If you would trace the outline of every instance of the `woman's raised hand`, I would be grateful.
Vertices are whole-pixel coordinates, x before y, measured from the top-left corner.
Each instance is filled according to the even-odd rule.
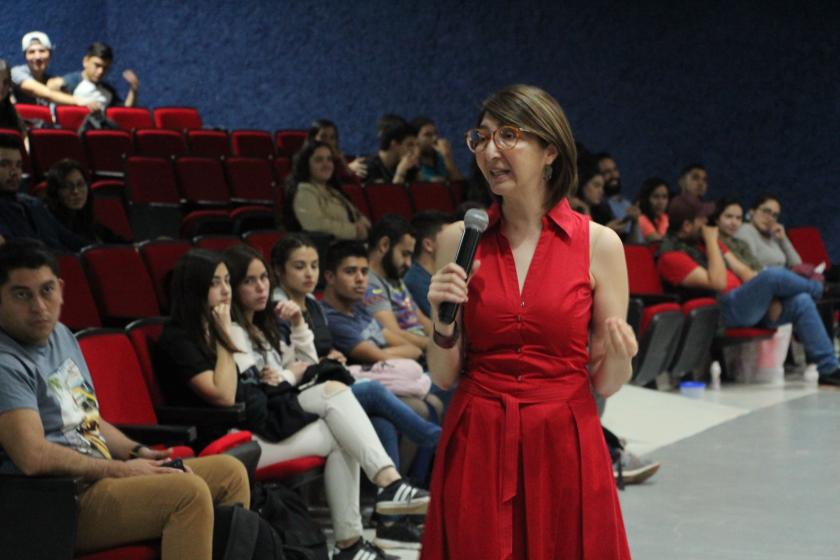
[[[281,319],[289,322],[293,326],[298,326],[303,319],[301,309],[297,304],[290,300],[285,300],[277,303],[274,310],[276,316]]]
[[[230,311],[230,303],[219,303],[212,308],[211,312],[217,326],[223,333],[228,333],[232,323]]]
[[[444,302],[449,302],[459,304],[464,304],[467,300],[467,289],[468,279],[466,273],[463,268],[455,263],[449,263],[432,275],[428,296],[432,311],[432,318],[437,318],[439,311],[440,304]],[[472,267],[472,274],[474,275],[480,267],[480,261],[474,261]]]
[[[635,334],[632,328],[624,319],[617,317],[610,317],[605,320],[607,330],[607,335],[605,344],[606,352],[606,358],[609,360],[628,360],[633,358],[636,354],[638,350],[638,345]]]

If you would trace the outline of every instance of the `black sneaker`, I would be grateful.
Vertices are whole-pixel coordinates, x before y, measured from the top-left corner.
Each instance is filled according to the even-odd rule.
[[[819,385],[840,386],[840,367],[832,372],[825,374],[820,374],[818,380]]]
[[[375,512],[385,515],[425,514],[427,510],[430,498],[428,492],[413,486],[401,479],[393,482],[385,488],[380,489],[376,499],[375,508]]]
[[[360,538],[355,544],[345,549],[335,548],[332,556],[332,560],[399,560],[399,557],[386,554],[382,549],[375,545]]]
[[[416,524],[406,520],[401,520],[395,522],[387,523],[381,522],[377,525],[376,532],[376,536],[373,542],[378,546],[384,549],[400,549],[419,550],[421,546],[422,532]]]

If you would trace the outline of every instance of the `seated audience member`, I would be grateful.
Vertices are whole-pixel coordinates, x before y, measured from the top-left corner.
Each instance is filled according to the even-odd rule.
[[[339,133],[335,123],[326,119],[318,119],[312,123],[307,135],[307,142],[317,141],[325,143],[332,147],[336,170],[336,175],[339,180],[353,180],[357,177],[363,180],[367,174],[367,168],[366,157],[358,157],[349,162],[339,146]]]
[[[706,169],[702,164],[696,163],[692,163],[683,168],[679,175],[678,184],[680,188],[681,194],[687,194],[700,199],[704,198],[706,194],[708,186],[707,182],[708,176]]]
[[[247,419],[241,428],[253,431],[262,449],[259,466],[311,455],[326,457],[325,482],[337,547],[333,559],[358,558],[359,551],[366,551],[374,559],[386,558],[381,550],[363,540],[359,504],[359,466],[380,490],[376,500],[376,511],[391,514],[425,513],[429,499],[425,491],[412,487],[403,480],[377,438],[368,418],[346,385],[333,381],[315,384],[301,391],[296,388],[306,369],[306,363],[299,361],[302,354],[314,358],[313,339],[297,306],[291,302],[279,303],[278,314],[293,326],[292,356],[281,356],[274,311],[265,305],[258,311],[259,301],[268,302],[268,287],[258,295],[259,280],[267,281],[267,270],[248,267],[235,290],[231,288],[228,270],[221,254],[196,248],[181,258],[175,268],[172,285],[172,318],[165,326],[159,342],[162,371],[167,372],[166,385],[174,402],[193,403],[223,407],[239,402],[245,402]],[[237,352],[261,358],[242,372],[237,366]],[[242,324],[232,323],[231,308]],[[251,303],[247,308],[242,305],[245,298]]]
[[[26,64],[13,67],[11,73],[16,103],[48,105],[52,103],[59,104],[85,106],[95,111],[102,108],[98,102],[82,99],[53,89],[48,86],[49,81],[54,77],[47,72],[50,63],[52,47],[50,39],[44,32],[34,31],[24,35],[21,42]]]
[[[710,221],[718,227],[720,240],[740,261],[756,272],[760,272],[764,267],[758,261],[747,243],[736,237],[736,233],[743,227],[743,209],[739,201],[730,197],[723,197],[716,202],[714,213],[710,215]]]
[[[667,210],[670,193],[669,187],[663,179],[656,177],[650,177],[643,182],[639,195],[639,202],[640,214],[638,221],[640,232],[644,240],[649,243],[661,241],[668,229],[668,219]]]
[[[137,443],[101,417],[91,377],[76,339],[67,327],[58,322],[63,298],[56,260],[39,241],[11,241],[0,248],[0,462],[0,472],[39,476],[74,476],[86,480],[78,499],[79,515],[76,530],[76,549],[82,553],[153,539],[162,539],[161,553],[164,560],[189,558],[211,560],[214,505],[250,504],[249,482],[244,466],[234,457],[221,455],[185,460],[186,472],[165,465],[172,450],[156,451]]]
[[[381,326],[373,316],[368,313],[362,303],[368,287],[369,264],[367,251],[362,243],[346,241],[336,243],[331,246],[325,263],[324,276],[326,283],[322,304],[335,347],[353,362],[364,364],[371,364],[393,358],[419,359],[423,353],[418,346],[408,342],[397,333]]]
[[[110,46],[101,42],[95,42],[89,46],[82,62],[83,70],[68,74],[57,80],[51,81],[50,86],[56,88],[63,89],[80,99],[96,102],[103,108],[117,106],[122,103],[125,107],[134,107],[137,103],[139,79],[132,69],[126,69],[122,75],[129,87],[124,103],[113,86],[104,79],[113,63],[113,52]]]
[[[607,204],[610,206],[614,219],[606,225],[616,231],[625,242],[639,243],[642,239],[637,223],[640,213],[640,208],[621,194],[622,186],[620,171],[613,156],[603,151],[595,156],[598,171],[604,177],[604,190]]]
[[[26,128],[18,115],[12,100],[12,87],[10,67],[5,59],[0,58],[0,129],[9,129],[18,131],[22,134],[26,134]]]
[[[335,179],[332,148],[324,142],[315,141],[304,145],[294,157],[292,171],[287,181],[285,203],[287,228],[294,231],[302,229],[306,231],[327,233],[339,239],[361,240],[366,239],[370,229],[370,222],[340,190]]]
[[[415,240],[409,223],[403,218],[394,214],[386,214],[372,229],[368,245],[369,266],[368,287],[363,302],[366,311],[375,318],[382,327],[396,333],[408,342],[423,350],[427,347],[432,330],[431,320],[419,310],[402,278],[410,266],[415,246]]]
[[[759,263],[764,267],[774,266],[791,267],[802,264],[802,259],[786,235],[785,227],[778,221],[781,211],[780,201],[775,197],[767,193],[756,198],[750,209],[750,221],[742,226],[734,236],[746,243]]]
[[[748,327],[759,326],[772,328],[785,323],[792,323],[795,334],[803,344],[809,361],[816,363],[821,384],[840,385],[840,367],[833,346],[817,310],[814,300],[822,296],[822,285],[777,267],[765,269],[757,274],[720,243],[718,227],[705,225],[712,211],[708,204],[700,202],[695,195],[680,195],[671,201],[669,209],[669,230],[659,251],[658,269],[663,279],[671,285],[689,289],[711,290],[719,293],[718,301],[721,307],[724,324],[728,327]]]
[[[577,197],[586,207],[594,222],[604,225],[616,222],[610,207],[604,199],[604,178],[599,172],[595,160],[591,158],[583,158],[578,160],[578,182]]]
[[[417,132],[417,140],[419,152],[419,168],[417,180],[422,181],[449,181],[462,180],[463,176],[457,168],[452,153],[451,143],[446,139],[438,137],[436,126],[432,120],[426,117],[417,117],[410,123]]]
[[[415,181],[418,173],[419,155],[416,130],[409,124],[402,123],[391,125],[381,131],[379,150],[377,155],[369,159],[368,168],[367,182],[401,183],[409,183]]]
[[[101,224],[96,222],[93,210],[93,195],[89,188],[80,164],[74,160],[64,159],[53,165],[47,175],[47,187],[45,201],[47,206],[59,223],[69,230],[86,240],[88,244],[97,243],[122,243],[126,241]]]
[[[243,245],[230,248],[223,253],[231,275],[231,287],[233,294],[232,316],[236,319],[231,331],[232,341],[242,352],[233,355],[240,372],[244,372],[253,366],[259,371],[262,382],[276,386],[280,380],[294,386],[298,385],[300,376],[296,368],[317,364],[319,360],[314,343],[314,335],[305,319],[306,304],[300,305],[289,298],[282,298],[276,304],[270,303],[271,285],[269,273],[260,253],[252,248]],[[423,419],[379,382],[366,380],[353,383],[350,390],[370,420],[387,454],[398,469],[400,459],[399,432],[419,445],[430,447],[436,445],[441,431],[439,426]],[[376,532],[379,541],[401,541],[393,544],[419,546],[419,532],[411,523],[401,522],[399,527],[381,524]],[[357,421],[356,408],[347,405],[347,399],[343,398],[332,404],[342,408],[342,417]],[[399,537],[407,532],[417,537],[407,542]],[[282,332],[277,317],[288,327],[289,336]],[[306,295],[295,292],[304,300]],[[342,356],[333,356],[341,362]],[[309,247],[317,258],[314,248]]]
[[[439,234],[447,224],[452,221],[447,215],[437,211],[426,211],[415,214],[411,222],[411,227],[416,237],[415,248],[413,262],[403,278],[404,283],[410,292],[413,300],[425,316],[429,318],[431,310],[428,298],[428,291],[432,275],[435,271],[435,260],[437,252]]]
[[[68,251],[77,251],[87,244],[86,240],[62,226],[39,199],[19,192],[22,169],[22,159],[19,140],[14,137],[0,134],[0,235],[7,240],[18,238],[32,238],[41,240],[52,249]]]

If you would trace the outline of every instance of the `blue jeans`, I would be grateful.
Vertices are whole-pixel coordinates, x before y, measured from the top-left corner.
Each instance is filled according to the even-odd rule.
[[[803,344],[809,360],[815,362],[820,373],[829,373],[839,368],[840,364],[835,356],[833,344],[826,331],[815,304],[815,300],[822,296],[822,287],[820,283],[804,278],[782,267],[772,267],[762,271],[750,281],[735,289],[720,296],[719,301],[721,305],[725,325],[730,328],[760,326],[773,328],[786,323],[792,323],[794,332]],[[776,322],[769,322],[765,316],[773,299],[779,299],[782,304],[782,313]]]
[[[414,411],[380,383],[376,381],[355,382],[351,387],[353,393],[363,408],[368,414],[383,446],[397,468],[399,468],[399,434],[403,434],[419,446],[433,447],[437,444],[441,431],[441,427],[418,416]]]

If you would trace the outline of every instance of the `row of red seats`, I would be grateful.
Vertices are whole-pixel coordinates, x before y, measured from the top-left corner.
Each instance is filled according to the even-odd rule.
[[[74,330],[101,326],[105,324],[120,325],[135,319],[159,316],[167,311],[169,303],[166,283],[168,276],[181,256],[194,247],[221,250],[231,245],[244,242],[261,251],[268,261],[271,247],[286,234],[278,230],[250,231],[243,236],[211,236],[199,237],[194,240],[153,240],[142,243],[137,247],[130,245],[94,245],[84,248],[80,254],[63,254],[59,256],[60,273],[65,283],[65,294],[61,321]]]
[[[203,122],[198,110],[192,107],[160,107],[153,110],[139,107],[128,108],[124,107],[111,107],[106,110],[106,117],[115,122],[124,130],[128,130],[144,128],[156,128],[178,130],[202,128]],[[60,128],[77,131],[90,112],[89,108],[69,105],[60,105],[55,107],[55,120],[49,107],[44,105],[22,104],[17,104],[15,108],[21,118],[32,121],[40,120],[51,125],[57,124]]]

